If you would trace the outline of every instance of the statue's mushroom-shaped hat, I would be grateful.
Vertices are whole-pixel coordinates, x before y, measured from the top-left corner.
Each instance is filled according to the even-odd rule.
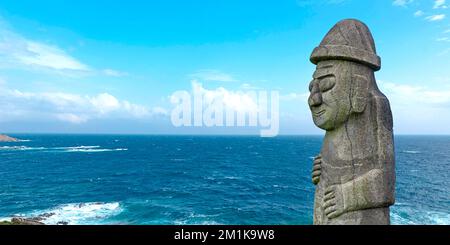
[[[369,29],[365,24],[358,20],[352,19],[346,19],[337,23],[326,35],[318,47],[316,47],[311,55],[310,60],[312,63],[316,64],[320,61],[325,60],[347,60],[361,63],[371,67],[374,71],[378,71],[381,67],[381,59],[376,53],[375,43]]]

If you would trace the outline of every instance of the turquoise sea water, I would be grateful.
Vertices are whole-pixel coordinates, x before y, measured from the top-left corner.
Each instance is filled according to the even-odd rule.
[[[43,222],[49,224],[65,223],[72,224],[312,224],[314,187],[310,180],[311,159],[320,151],[322,136],[282,136],[274,138],[264,138],[248,136],[143,136],[109,135],[13,135],[26,141],[11,143],[0,143],[0,217],[7,218],[14,216],[41,217]],[[395,138],[397,167],[396,204],[391,209],[391,219],[393,224],[450,224],[450,136],[399,136]]]

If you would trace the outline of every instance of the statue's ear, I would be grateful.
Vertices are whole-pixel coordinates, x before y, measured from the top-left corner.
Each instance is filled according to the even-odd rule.
[[[365,76],[357,75],[353,75],[353,84],[354,86],[352,90],[352,108],[353,112],[358,113],[362,113],[365,109],[367,103],[368,95],[368,80]]]

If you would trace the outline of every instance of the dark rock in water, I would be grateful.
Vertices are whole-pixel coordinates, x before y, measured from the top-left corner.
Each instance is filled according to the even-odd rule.
[[[24,218],[14,217],[13,219],[12,217],[10,224],[13,225],[44,225],[44,223],[37,221],[36,221],[32,219]]]
[[[51,213],[44,213],[39,215],[35,217],[32,217],[26,219],[28,220],[37,222],[41,222],[54,215],[56,214],[53,212],[49,212]]]
[[[6,135],[0,134],[0,142],[17,142],[20,140]]]
[[[44,218],[48,218],[56,214],[53,212],[50,213],[46,213],[39,215],[39,218],[44,219]]]

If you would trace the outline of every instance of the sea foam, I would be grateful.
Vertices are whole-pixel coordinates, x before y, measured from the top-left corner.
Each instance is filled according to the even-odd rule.
[[[86,203],[74,203],[66,204],[45,210],[35,211],[21,216],[38,220],[44,224],[53,225],[63,224],[72,225],[102,224],[107,224],[106,218],[107,219],[124,211],[118,202],[102,203],[104,202],[88,202]]]
[[[125,148],[112,148],[114,149],[106,148],[101,148],[97,145],[93,146],[81,146],[59,147],[41,147],[19,146],[0,146],[0,150],[15,151],[37,151],[58,152],[84,152],[88,153],[103,152],[124,151],[126,151],[129,149]]]

